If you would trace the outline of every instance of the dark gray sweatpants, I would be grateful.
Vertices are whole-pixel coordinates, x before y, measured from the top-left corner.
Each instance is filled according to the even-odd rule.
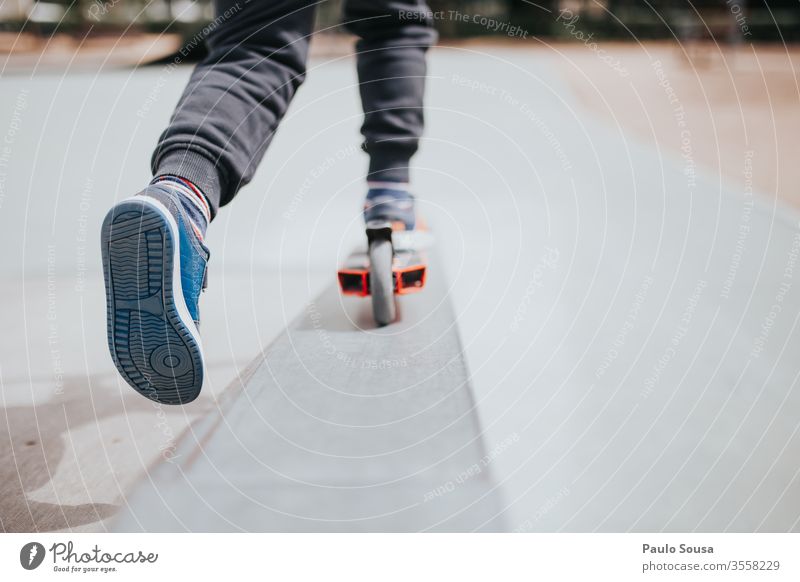
[[[231,200],[242,186],[250,181],[295,92],[304,79],[306,61],[316,2],[305,0],[215,0],[216,16],[207,39],[210,54],[196,67],[167,128],[162,135],[151,160],[154,175],[174,174],[192,181],[205,192],[215,212]],[[344,26],[357,36],[357,65],[364,116],[364,149],[370,156],[369,180],[408,181],[408,163],[416,149],[423,125],[423,94],[426,71],[425,52],[436,39],[425,0],[345,0]]]

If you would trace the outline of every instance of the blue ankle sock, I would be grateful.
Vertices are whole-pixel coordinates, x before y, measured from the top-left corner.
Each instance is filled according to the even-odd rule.
[[[369,181],[367,183],[368,190],[367,199],[375,196],[396,193],[399,198],[406,198],[409,194],[409,184],[404,182]]]
[[[211,218],[210,213],[210,205],[202,192],[190,181],[177,176],[167,175],[154,177],[151,183],[164,187],[175,193],[180,202],[182,207],[188,215],[192,225],[198,237],[202,242],[205,236],[206,231]]]
[[[381,182],[367,181],[368,190],[364,208],[364,217],[367,221],[377,219],[403,222],[407,230],[414,230],[416,223],[414,204],[414,197],[410,194],[408,183],[398,182]]]

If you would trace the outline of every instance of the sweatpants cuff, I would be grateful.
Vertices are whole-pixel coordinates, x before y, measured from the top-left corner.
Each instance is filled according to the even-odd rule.
[[[154,176],[167,175],[174,175],[185,179],[191,182],[200,189],[208,200],[211,210],[211,218],[215,216],[219,209],[223,184],[219,170],[213,162],[201,154],[188,150],[175,150],[167,153],[158,160],[153,170]]]
[[[403,182],[407,184],[410,180],[409,163],[414,151],[404,147],[398,147],[394,146],[390,147],[383,146],[379,147],[373,145],[367,148],[370,158],[369,170],[367,179],[371,181]]]

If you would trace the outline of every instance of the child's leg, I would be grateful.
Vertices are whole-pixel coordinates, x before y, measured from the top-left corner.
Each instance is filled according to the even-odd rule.
[[[211,25],[212,31],[207,38],[210,54],[196,67],[167,128],[162,135],[152,158],[153,175],[175,175],[190,181],[202,191],[210,203],[211,215],[215,215],[219,207],[229,202],[240,188],[249,182],[296,90],[304,79],[309,39],[313,27],[314,3],[310,0],[261,0],[246,2],[239,0],[215,0],[216,18]]]
[[[357,43],[357,64],[364,118],[362,133],[365,138],[363,147],[370,157],[367,180],[368,190],[364,210],[365,220],[387,220],[402,228],[415,229],[414,199],[409,192],[409,160],[416,150],[423,128],[423,99],[426,71],[426,51],[436,40],[436,33],[432,27],[429,9],[423,0],[345,0],[345,26],[360,37]]]
[[[155,180],[138,195],[111,208],[100,230],[107,301],[107,333],[111,356],[124,379],[141,394],[161,403],[180,404],[192,401],[200,392],[205,372],[199,329],[199,297],[204,286],[209,253],[203,242],[205,228],[220,206],[231,200],[240,187],[250,179],[305,72],[308,38],[312,30],[313,8],[308,0],[217,0],[217,16],[212,27],[209,55],[195,70],[167,129],[163,134],[152,159]]]
[[[357,64],[364,118],[362,133],[365,137],[364,148],[370,156],[368,181],[408,183],[409,179],[408,162],[416,150],[423,128],[423,98],[426,70],[425,52],[437,39],[429,17],[430,11],[423,0],[345,0],[345,27],[360,37],[357,46]]]

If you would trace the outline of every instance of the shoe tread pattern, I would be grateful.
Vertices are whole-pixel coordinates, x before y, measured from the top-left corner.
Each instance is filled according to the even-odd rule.
[[[202,385],[202,358],[199,346],[179,316],[172,290],[174,242],[167,221],[157,210],[140,201],[128,201],[115,206],[103,222],[102,245],[107,303],[107,331],[110,352],[117,368],[125,380],[142,395],[163,404],[181,404],[196,399]]]

